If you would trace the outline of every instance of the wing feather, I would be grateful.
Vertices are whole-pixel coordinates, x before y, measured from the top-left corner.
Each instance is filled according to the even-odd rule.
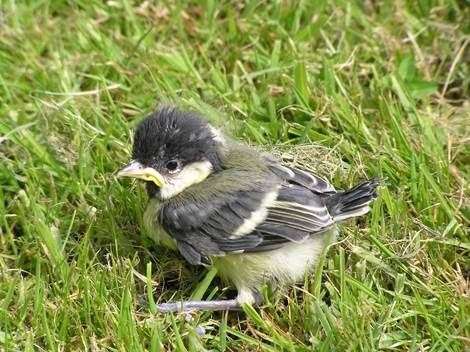
[[[278,236],[287,240],[287,241],[300,242],[312,235],[323,231],[332,226],[334,222],[322,200],[316,193],[305,187],[296,184],[284,183],[281,187],[276,201],[270,206],[266,220],[259,226],[255,229],[265,235]],[[262,251],[263,242],[258,246]]]
[[[274,159],[270,156],[265,156],[265,159],[268,165],[272,172],[281,177],[293,183],[300,185],[309,189],[319,194],[332,194],[336,193],[335,188],[326,180],[316,175],[309,171],[303,170],[299,168],[286,166],[281,164]]]

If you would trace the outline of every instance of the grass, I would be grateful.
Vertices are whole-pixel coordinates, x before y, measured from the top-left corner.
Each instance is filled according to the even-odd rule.
[[[393,1],[305,1],[189,2],[73,1],[3,1],[0,7],[0,351],[42,351],[313,351],[377,350],[408,351],[461,351],[470,346],[469,261],[469,95],[469,9],[467,1],[447,0]],[[341,187],[347,187],[369,176],[379,176],[387,181],[370,215],[343,226],[341,236],[305,283],[283,292],[266,291],[267,304],[259,310],[248,307],[244,313],[201,313],[188,317],[155,315],[155,302],[201,295],[205,298],[231,296],[223,284],[206,276],[204,269],[187,266],[179,256],[154,246],[141,230],[146,193],[136,184],[116,180],[114,173],[129,157],[132,128],[160,102],[170,102],[202,112],[215,124],[224,126],[241,139],[295,156],[301,154],[309,165]]]

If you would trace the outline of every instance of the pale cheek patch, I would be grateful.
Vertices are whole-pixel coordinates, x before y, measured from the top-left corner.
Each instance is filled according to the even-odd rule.
[[[212,164],[208,160],[202,161],[192,163],[184,167],[179,173],[174,175],[170,178],[166,178],[166,183],[160,190],[160,194],[163,199],[167,199],[172,197],[178,194],[187,188],[193,185],[201,182],[207,178],[212,171]]]

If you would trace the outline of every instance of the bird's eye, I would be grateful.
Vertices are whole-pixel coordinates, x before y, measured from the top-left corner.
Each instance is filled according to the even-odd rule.
[[[167,162],[165,166],[166,168],[170,173],[175,172],[179,169],[179,162],[176,160],[171,160]]]

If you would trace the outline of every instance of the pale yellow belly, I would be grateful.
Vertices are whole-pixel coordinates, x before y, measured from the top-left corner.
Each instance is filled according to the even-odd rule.
[[[236,286],[239,292],[239,296],[244,295],[245,293],[258,288],[265,282],[270,282],[285,285],[303,281],[304,275],[312,271],[325,246],[332,242],[336,235],[336,229],[333,229],[323,234],[317,234],[301,243],[290,243],[278,249],[270,251],[253,253],[231,254],[221,257],[214,258],[214,265],[217,267],[219,275]]]

